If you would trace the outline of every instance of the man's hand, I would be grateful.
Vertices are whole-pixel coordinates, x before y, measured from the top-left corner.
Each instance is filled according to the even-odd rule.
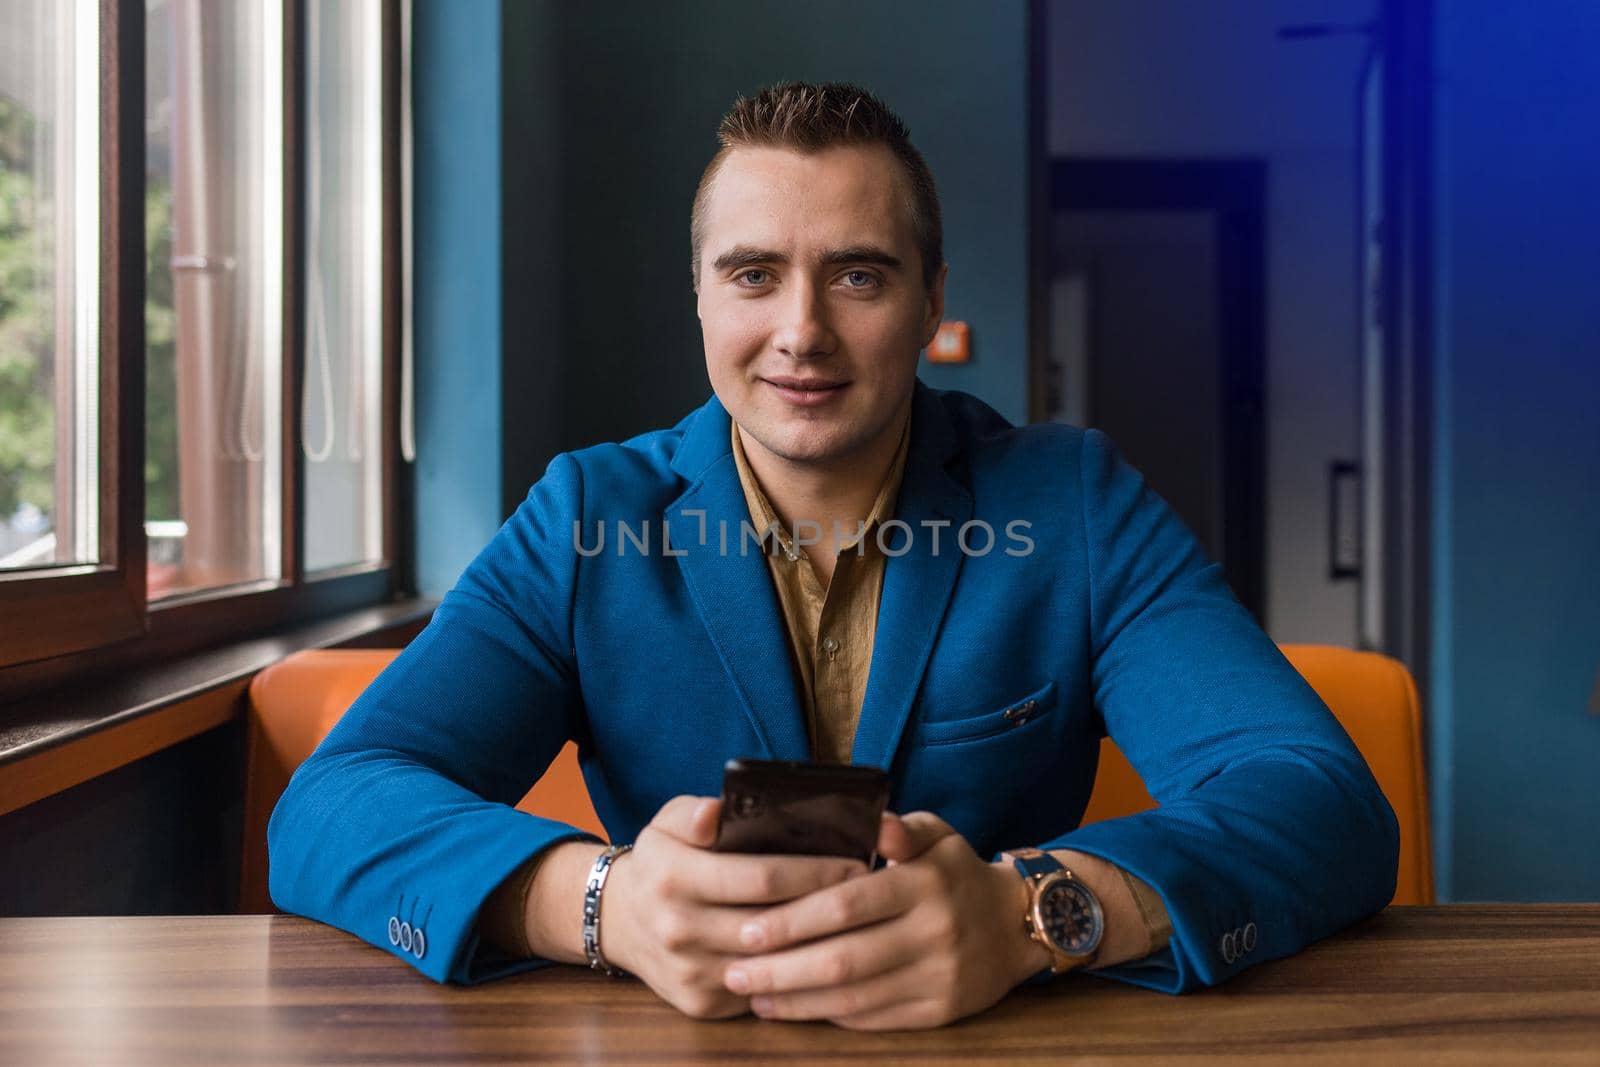
[[[723,978],[730,993],[751,996],[752,1009],[763,1017],[781,1019],[826,1019],[849,1029],[875,1030],[935,1027],[982,1010],[997,1002],[1022,979],[1050,964],[1048,952],[1027,938],[1021,920],[1028,898],[1025,886],[1009,865],[993,865],[981,859],[951,827],[930,813],[885,818],[878,851],[891,862],[888,868],[820,890],[787,904],[742,919],[734,949],[763,954],[723,963]]]
[[[679,796],[668,802],[639,834],[633,850],[617,858],[601,899],[601,949],[608,962],[637,976],[663,998],[688,1015],[699,1018],[725,1018],[749,1011],[748,997],[730,991],[723,983],[727,967],[735,958],[750,951],[739,938],[744,923],[773,905],[794,901],[867,873],[860,861],[821,857],[751,856],[711,852],[720,813],[720,799]]]

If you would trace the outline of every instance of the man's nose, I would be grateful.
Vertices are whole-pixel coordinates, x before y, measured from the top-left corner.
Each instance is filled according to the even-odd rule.
[[[775,347],[784,354],[796,359],[818,358],[831,354],[835,346],[835,338],[831,329],[826,302],[820,289],[809,281],[801,281],[791,285],[781,299],[780,316],[773,340]]]

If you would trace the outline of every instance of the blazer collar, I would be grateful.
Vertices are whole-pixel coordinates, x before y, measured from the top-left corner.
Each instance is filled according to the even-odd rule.
[[[809,739],[775,591],[759,548],[741,539],[748,511],[732,456],[730,417],[715,396],[689,417],[671,467],[690,484],[665,511],[673,545],[692,600],[737,691],[752,726],[772,759],[809,759]],[[947,469],[960,450],[959,438],[938,395],[918,380],[914,388],[911,438],[895,517],[906,526],[884,533],[886,546],[908,550],[887,560],[869,680],[853,747],[852,762],[890,768],[960,569],[961,555],[955,547],[955,531],[972,516],[973,503],[969,490]],[[936,555],[928,522],[942,525]]]
[[[890,770],[960,571],[963,556],[956,546],[956,531],[973,516],[972,494],[957,476],[960,440],[939,395],[918,381],[914,401],[910,447],[895,517],[906,526],[896,530],[905,553],[888,558],[883,583],[871,667],[852,752],[852,762]],[[938,527],[938,552],[934,553],[934,529]],[[896,544],[887,533],[884,542],[893,550]]]

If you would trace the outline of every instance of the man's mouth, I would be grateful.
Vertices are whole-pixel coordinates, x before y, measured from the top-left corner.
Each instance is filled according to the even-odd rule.
[[[774,377],[762,379],[773,387],[780,397],[789,403],[801,406],[815,406],[828,402],[842,392],[850,382],[819,378]]]

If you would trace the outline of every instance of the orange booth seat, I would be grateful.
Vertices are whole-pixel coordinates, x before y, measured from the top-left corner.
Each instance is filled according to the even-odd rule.
[[[271,812],[295,768],[305,759],[359,695],[395,656],[396,650],[321,650],[296,653],[256,675],[249,688],[249,724],[243,848],[239,910],[247,914],[274,911],[268,893],[266,831]],[[1333,711],[1364,756],[1396,813],[1400,827],[1400,863],[1394,904],[1432,904],[1434,897],[1419,707],[1414,684],[1405,667],[1387,656],[1326,646],[1285,645],[1282,651]],[[548,770],[516,807],[605,835],[579,771],[574,744],[568,743]],[[1083,823],[1130,814],[1156,806],[1134,770],[1111,739],[1102,740],[1100,767]]]

